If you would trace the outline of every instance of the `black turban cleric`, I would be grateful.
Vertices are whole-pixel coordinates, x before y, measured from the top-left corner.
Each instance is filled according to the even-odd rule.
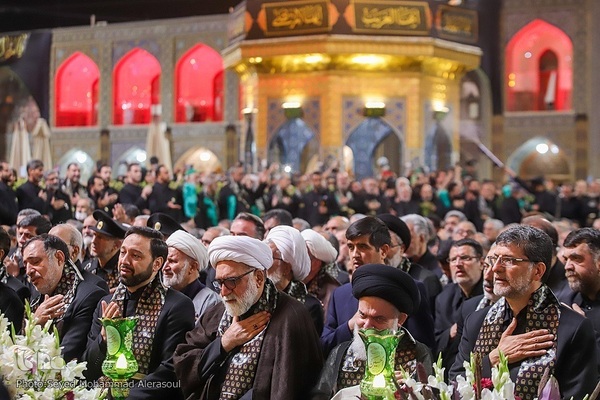
[[[352,280],[352,294],[358,299],[367,296],[371,296],[381,298],[387,301],[393,305],[401,312],[410,315],[414,313],[418,310],[420,302],[420,293],[412,277],[406,273],[393,267],[382,264],[367,264],[360,267],[353,273]]]

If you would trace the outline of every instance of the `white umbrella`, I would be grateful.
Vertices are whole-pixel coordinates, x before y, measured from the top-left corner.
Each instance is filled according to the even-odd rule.
[[[9,160],[9,164],[14,168],[16,168],[19,175],[22,176],[26,176],[26,165],[31,159],[31,153],[29,139],[29,135],[26,128],[24,120],[22,118],[17,122],[15,123]]]
[[[170,152],[170,144],[165,135],[166,129],[166,124],[163,122],[156,122],[152,121],[149,126],[146,143],[147,163],[152,156],[156,156],[159,160],[159,164],[164,164],[171,173],[172,170],[172,164]]]
[[[32,132],[32,135],[33,159],[38,159],[42,161],[46,169],[52,169],[52,156],[50,144],[50,138],[51,134],[50,129],[45,119],[39,117]]]

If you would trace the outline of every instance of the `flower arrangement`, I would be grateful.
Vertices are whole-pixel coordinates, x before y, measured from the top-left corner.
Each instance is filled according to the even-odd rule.
[[[11,324],[9,332],[9,321],[0,313],[0,377],[7,388],[11,398],[22,400],[95,399],[104,399],[106,395],[106,389],[99,387],[86,388],[83,373],[86,368],[86,363],[73,360],[67,363],[62,358],[58,334],[56,328],[51,333],[50,328],[52,321],[48,321],[43,327],[37,324],[29,305],[27,303],[25,309],[26,313],[24,334],[16,334]]]
[[[433,366],[434,374],[430,376],[425,376],[423,367],[417,368],[417,379],[412,378],[410,373],[402,371],[402,378],[395,395],[396,399],[409,400],[521,400],[514,394],[515,386],[510,377],[508,366],[508,361],[504,354],[500,353],[500,361],[498,366],[492,368],[492,378],[481,378],[481,358],[472,353],[470,362],[464,362],[465,376],[458,376],[456,382],[448,383],[444,382],[444,370],[441,366],[441,357]],[[537,400],[560,400],[561,398],[557,381],[547,370],[540,381]],[[586,396],[583,400],[596,400],[600,392],[600,383],[590,396]]]

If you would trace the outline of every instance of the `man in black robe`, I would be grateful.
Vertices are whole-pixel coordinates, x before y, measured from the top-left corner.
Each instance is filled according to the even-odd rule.
[[[394,330],[402,335],[395,353],[395,371],[403,370],[410,374],[415,374],[418,362],[422,364],[429,375],[432,371],[432,360],[430,351],[425,345],[414,340],[408,331],[402,327],[408,316],[419,309],[420,293],[412,277],[399,269],[379,264],[367,264],[358,269],[353,276],[352,285],[353,296],[359,300],[358,312],[359,316],[355,329],[353,340],[341,343],[330,353],[318,384],[312,394],[311,400],[328,400],[338,391],[347,387],[359,385],[364,376],[366,363],[366,349],[358,334],[358,329]]]
[[[173,357],[177,376],[181,380],[184,393],[190,399],[306,399],[309,391],[316,382],[322,363],[318,335],[304,306],[284,293],[278,292],[274,285],[266,276],[266,272],[273,264],[272,251],[265,243],[250,237],[221,236],[213,240],[208,250],[210,262],[216,269],[215,285],[219,287],[223,303],[208,310],[201,318],[197,327],[187,335],[185,344],[179,345]]]

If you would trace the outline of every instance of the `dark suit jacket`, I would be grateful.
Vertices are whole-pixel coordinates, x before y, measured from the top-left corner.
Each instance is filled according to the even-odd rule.
[[[565,301],[565,303],[569,306],[575,303],[580,306],[585,313],[585,316],[591,321],[595,331],[598,363],[600,363],[600,298],[597,296],[595,300],[591,300],[585,297],[580,293],[570,291],[570,292]],[[599,372],[600,370],[600,364],[599,366]]]
[[[6,225],[11,226],[15,224],[17,215],[19,210],[19,206],[16,194],[14,190],[6,185],[4,182],[0,181],[0,203],[3,207],[0,207],[0,225]]]
[[[159,398],[173,400],[182,398],[182,394],[179,388],[167,388],[164,382],[177,382],[171,359],[177,345],[185,341],[185,334],[194,327],[194,307],[192,301],[182,293],[168,289],[162,310],[157,322],[157,326],[154,335],[149,370],[151,371],[142,381],[147,382],[163,382],[163,386],[153,387],[146,385],[148,387],[137,386],[131,389],[128,399],[150,399]],[[98,304],[95,311],[91,329],[87,338],[87,349],[84,354],[84,360],[88,362],[87,366],[86,377],[92,380],[98,379],[102,374],[101,366],[106,356],[106,344],[100,335],[101,325],[99,318],[101,314],[101,304]],[[109,303],[112,298],[112,294],[101,299]]]
[[[592,393],[598,381],[598,375],[594,334],[592,325],[590,321],[567,307],[561,305],[559,325],[557,335],[557,357],[553,374],[558,381],[561,392],[561,398],[568,398],[572,396],[576,399],[581,399],[587,394]],[[466,319],[463,335],[460,343],[458,356],[450,371],[450,379],[455,379],[457,375],[464,374],[463,362],[469,360],[484,319],[489,309],[483,309],[472,314]],[[491,377],[491,370],[489,358],[485,354],[482,360],[482,377]],[[510,375],[514,382],[521,363],[509,364]],[[518,323],[516,330],[518,333],[520,328]]]
[[[352,340],[353,333],[350,330],[347,323],[354,315],[358,309],[358,301],[352,294],[351,282],[341,286],[334,291],[329,304],[327,311],[326,321],[321,338],[324,354],[326,355],[337,345],[346,341]],[[408,330],[415,339],[431,348],[434,346],[433,327],[433,322],[425,288],[422,282],[415,281],[422,297],[418,312],[407,319],[403,326]]]
[[[454,356],[458,350],[458,345],[461,339],[457,334],[454,338],[450,338],[450,331],[452,326],[458,321],[463,303],[467,300],[459,286],[453,283],[446,286],[436,299],[435,320],[435,331],[436,345],[437,353],[442,353],[442,365],[446,368],[445,372],[447,374],[454,361]],[[473,289],[469,298],[482,294],[483,290],[482,285],[482,278]]]
[[[46,214],[46,204],[43,199],[39,197],[39,193],[42,189],[41,187],[36,185],[29,181],[27,181],[17,188],[16,193],[17,198],[19,206],[19,210],[30,208],[34,209],[38,211],[42,214]]]
[[[443,288],[439,279],[433,272],[426,269],[420,265],[416,263],[411,263],[411,267],[408,272],[410,276],[414,279],[423,283],[426,289],[428,297],[428,301],[431,307],[432,311],[432,315],[435,315],[435,300],[437,296],[441,293]]]
[[[59,334],[63,356],[66,362],[75,359],[82,362],[82,358],[87,342],[87,335],[90,331],[94,311],[101,298],[105,296],[107,292],[96,285],[84,279],[77,287],[74,299],[65,312],[64,317],[61,321],[56,322]]]
[[[24,306],[16,293],[6,285],[0,281],[0,312],[8,319],[9,323],[13,323],[16,332],[18,333],[21,329],[24,313]]]

